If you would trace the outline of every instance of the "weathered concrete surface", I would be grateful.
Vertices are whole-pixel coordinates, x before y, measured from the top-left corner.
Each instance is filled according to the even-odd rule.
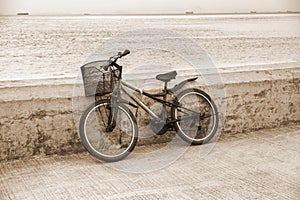
[[[222,76],[225,80],[226,100],[226,118],[223,131],[231,133],[242,132],[261,129],[264,128],[271,128],[290,123],[296,123],[300,121],[300,69],[299,65],[294,68],[277,68],[281,65],[274,65],[272,70],[263,67],[259,70],[248,71],[246,72],[241,71],[234,74],[229,73],[225,73],[225,70],[238,70],[236,69],[224,69]],[[243,82],[239,80],[243,78]]]
[[[1,103],[1,110],[7,111],[1,114],[0,128],[1,132],[0,138],[1,144],[1,159],[13,159],[38,155],[61,154],[68,152],[75,152],[80,151],[81,147],[79,139],[76,132],[75,132],[73,119],[72,108],[70,103],[71,99],[37,99],[33,100],[6,102]]]
[[[68,156],[53,156],[35,159],[14,161],[0,163],[0,199],[82,199],[281,199],[299,199],[300,193],[300,125],[279,128],[235,135],[223,135],[214,148],[205,158],[198,158],[203,146],[192,146],[175,162],[169,166],[157,171],[137,174],[117,171],[94,160],[87,154],[75,154]],[[148,146],[143,152],[150,151],[160,146]]]
[[[27,158],[38,155],[42,155],[61,154],[84,151],[77,134],[73,117],[74,112],[72,103],[73,85],[73,79],[66,80],[61,84],[56,80],[45,80],[38,85],[34,85],[23,87],[22,84],[28,85],[28,83],[12,83],[11,87],[1,87],[0,108],[0,161],[22,158]],[[219,106],[226,104],[226,113],[222,132],[232,134],[267,128],[271,128],[300,121],[300,63],[293,63],[258,67],[252,66],[249,69],[240,67],[226,68],[220,70],[224,84],[224,89],[227,95],[222,99],[218,99],[218,96],[210,93]],[[170,135],[154,136],[148,138],[139,140],[139,144],[157,143],[167,141]],[[193,72],[187,70],[186,74]],[[151,76],[147,74],[148,79]]]

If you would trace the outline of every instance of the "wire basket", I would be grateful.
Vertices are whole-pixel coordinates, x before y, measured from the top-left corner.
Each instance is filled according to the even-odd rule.
[[[81,68],[81,70],[83,81],[85,93],[85,96],[104,95],[112,92],[114,88],[115,84],[118,79],[120,71],[117,69],[112,69],[112,67],[107,67],[109,68],[105,71],[103,68],[108,66],[110,62],[106,61],[96,61],[85,64]]]

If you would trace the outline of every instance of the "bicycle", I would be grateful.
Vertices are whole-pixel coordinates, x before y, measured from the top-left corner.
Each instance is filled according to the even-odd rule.
[[[197,77],[187,79],[177,84],[172,88],[168,90],[167,83],[176,78],[177,72],[173,71],[168,73],[160,74],[156,76],[157,80],[164,82],[164,87],[160,92],[152,94],[142,90],[122,80],[122,71],[123,67],[117,64],[117,60],[122,57],[131,53],[128,49],[123,52],[111,57],[106,61],[97,61],[86,64],[81,67],[86,97],[92,95],[106,97],[96,101],[89,106],[83,113],[80,119],[79,132],[81,141],[86,150],[95,158],[107,162],[114,162],[123,159],[130,154],[136,146],[138,138],[138,128],[136,118],[130,109],[136,109],[141,108],[149,114],[151,118],[150,126],[153,132],[159,135],[165,134],[168,130],[175,130],[180,137],[189,144],[196,145],[202,144],[207,142],[216,134],[219,119],[216,105],[207,93],[196,88],[191,88],[185,89],[178,93],[186,83],[196,81]],[[161,104],[163,108],[160,114],[156,113],[144,104],[134,93],[130,94],[129,91],[138,92],[141,96],[145,96]],[[126,100],[121,96],[129,97],[130,100]]]

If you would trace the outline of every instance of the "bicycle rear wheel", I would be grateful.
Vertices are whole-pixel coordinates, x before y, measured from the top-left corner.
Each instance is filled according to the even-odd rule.
[[[186,142],[192,144],[200,144],[208,142],[215,134],[217,130],[218,126],[218,114],[217,109],[215,103],[211,99],[208,94],[198,89],[187,89],[179,93],[174,103],[180,106],[173,106],[171,111],[173,120],[175,120],[174,125],[178,135]]]
[[[129,155],[134,148],[137,142],[138,130],[135,118],[132,113],[125,105],[121,104],[113,108],[109,100],[105,99],[106,100],[100,100],[94,103],[88,107],[82,115],[80,121],[80,138],[85,149],[94,157],[100,160],[108,162],[113,162],[118,161],[124,158]]]

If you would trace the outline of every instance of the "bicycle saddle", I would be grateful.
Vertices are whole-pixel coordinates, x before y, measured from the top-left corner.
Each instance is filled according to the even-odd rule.
[[[167,73],[157,75],[156,78],[156,79],[164,82],[168,82],[176,77],[177,73],[176,71],[172,71]]]

